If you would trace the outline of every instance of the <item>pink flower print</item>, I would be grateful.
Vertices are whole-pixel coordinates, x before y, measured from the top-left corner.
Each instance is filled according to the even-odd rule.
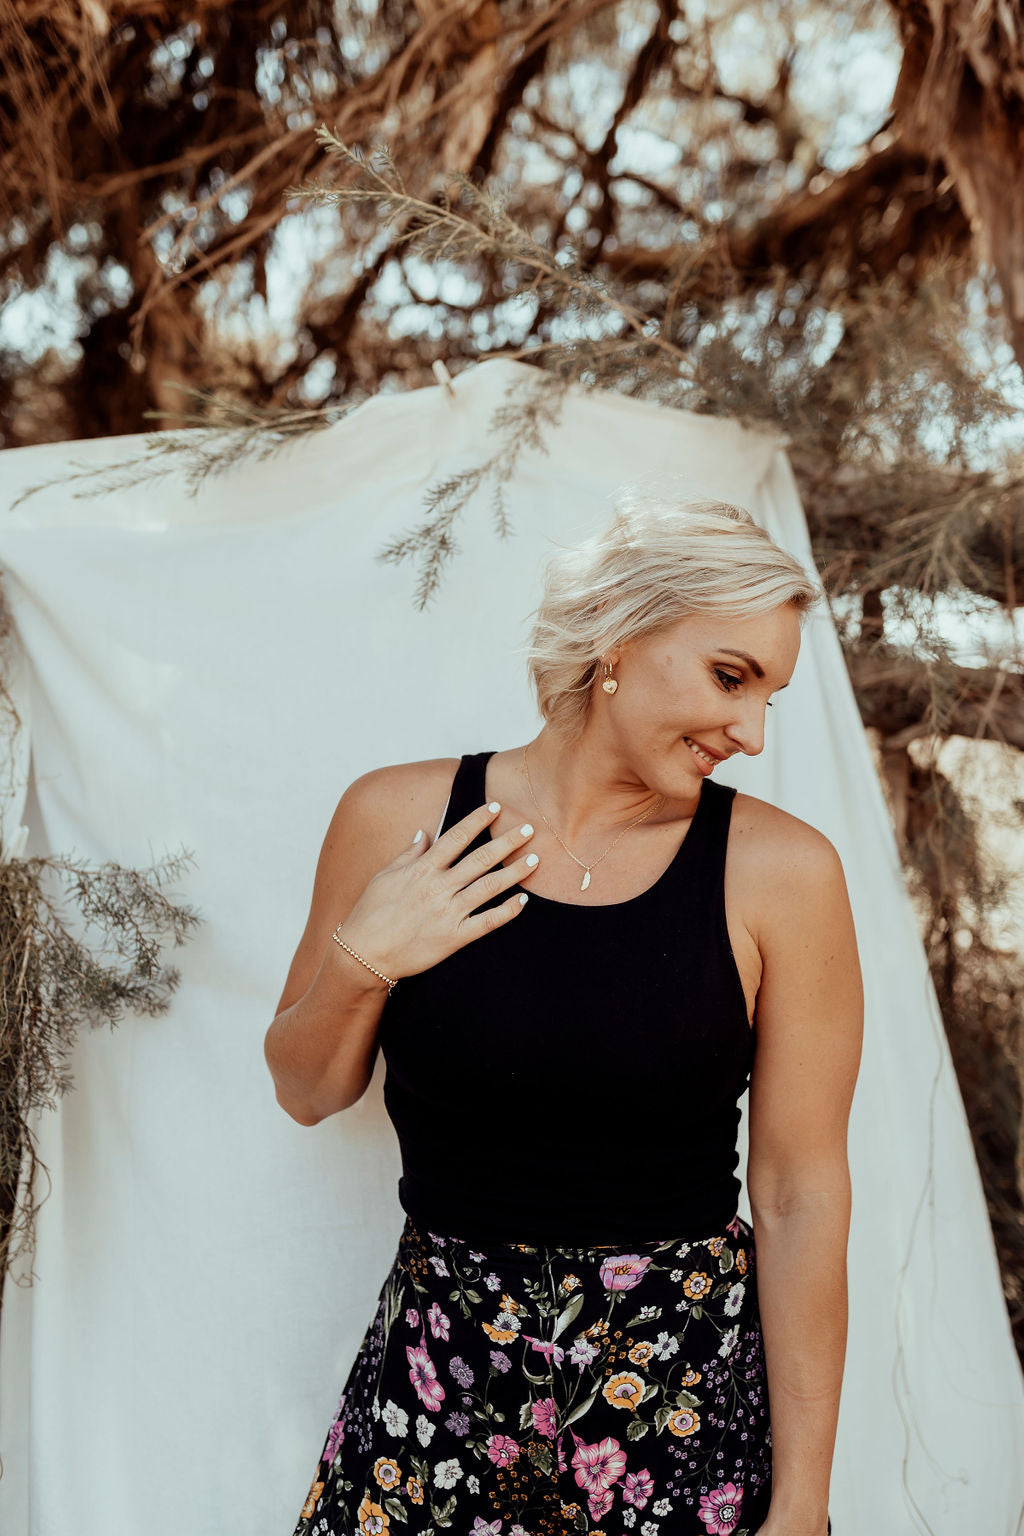
[[[534,1426],[537,1432],[544,1437],[554,1439],[556,1434],[556,1406],[553,1398],[549,1397],[532,1403],[531,1410]]]
[[[531,1344],[532,1348],[543,1355],[548,1362],[554,1361],[554,1365],[558,1365],[563,1361],[565,1350],[555,1342],[548,1342],[523,1334],[522,1338]]]
[[[629,1290],[638,1285],[651,1259],[650,1255],[642,1257],[636,1254],[625,1254],[607,1258],[601,1264],[600,1279],[607,1290]]]
[[[434,1412],[438,1412],[445,1395],[444,1389],[437,1379],[436,1369],[422,1343],[419,1347],[406,1346],[406,1352],[410,1367],[409,1375],[418,1396],[427,1409]]]
[[[733,1219],[726,1227],[726,1231],[738,1238],[740,1234],[739,1218],[737,1214]]]
[[[450,1320],[436,1301],[430,1305],[427,1315],[433,1337],[447,1341],[449,1337]]]
[[[635,1473],[627,1473],[623,1484],[622,1495],[625,1502],[631,1504],[638,1510],[643,1509],[653,1494],[654,1484],[648,1469],[643,1469]]]
[[[487,1440],[487,1453],[490,1460],[496,1465],[502,1467],[507,1467],[513,1464],[518,1458],[520,1454],[520,1447],[517,1441],[510,1437],[503,1434],[494,1434]]]
[[[731,1536],[739,1522],[743,1495],[742,1487],[729,1482],[706,1495],[702,1494],[700,1500],[699,1518],[706,1524],[708,1536]]]
[[[578,1439],[572,1459],[577,1484],[589,1492],[593,1492],[609,1488],[622,1476],[626,1463],[626,1453],[622,1450],[618,1441],[611,1437],[607,1437],[601,1441],[591,1444],[587,1444]]]
[[[411,1327],[415,1327],[419,1325],[419,1313],[417,1309],[411,1307],[406,1310],[406,1322]]]
[[[564,1473],[567,1469],[567,1465],[564,1448],[561,1439],[557,1443],[557,1469],[559,1473]]]
[[[587,1502],[591,1518],[595,1521],[601,1520],[611,1507],[613,1502],[613,1493],[606,1488],[589,1493]]]
[[[329,1463],[333,1462],[335,1456],[345,1437],[345,1428],[342,1420],[338,1419],[332,1423],[328,1436],[322,1459],[325,1462]]]
[[[491,1522],[485,1522],[481,1516],[476,1516],[470,1536],[500,1536],[502,1520],[499,1518]]]

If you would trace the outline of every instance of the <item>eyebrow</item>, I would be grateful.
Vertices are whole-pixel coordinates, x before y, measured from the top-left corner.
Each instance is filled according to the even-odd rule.
[[[717,649],[727,654],[733,655],[742,659],[748,663],[756,677],[763,678],[765,674],[763,669],[757,660],[751,655],[741,650],[718,645]],[[780,687],[777,691],[789,686],[788,682]]]

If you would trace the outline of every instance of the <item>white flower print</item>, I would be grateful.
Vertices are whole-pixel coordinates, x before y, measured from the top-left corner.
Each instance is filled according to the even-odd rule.
[[[386,1403],[381,1415],[384,1423],[390,1434],[397,1437],[404,1437],[408,1431],[408,1417],[407,1412],[393,1401],[389,1399]]]
[[[688,1243],[683,1243],[676,1251],[677,1256],[681,1258],[687,1256],[690,1252],[692,1244]]]
[[[494,1273],[490,1273],[485,1278],[485,1284],[489,1290],[494,1291],[500,1290],[502,1283],[500,1277]]]
[[[641,1526],[641,1536],[657,1536],[659,1529],[659,1525],[657,1521],[645,1521]]]
[[[631,1527],[635,1524],[636,1516],[636,1511],[632,1508],[627,1508],[622,1510],[621,1517],[623,1524],[627,1527]]]
[[[470,1259],[477,1263],[481,1263],[484,1261],[485,1255],[482,1253],[470,1251],[469,1255]]]
[[[472,1494],[478,1494],[480,1487],[480,1483],[478,1477],[474,1474],[467,1475],[466,1484],[467,1490]]]
[[[434,1469],[434,1481],[437,1486],[446,1490],[454,1487],[458,1479],[463,1475],[461,1467],[456,1459],[452,1458],[445,1461],[439,1462]]]
[[[719,1348],[717,1352],[720,1357],[725,1358],[732,1352],[735,1347],[738,1336],[738,1326],[734,1325],[723,1334]]]
[[[677,1283],[682,1280],[684,1273],[683,1269],[673,1269],[670,1274],[670,1279],[673,1283]]]
[[[449,1276],[449,1270],[444,1260],[436,1256],[430,1256],[430,1262],[438,1276],[445,1277]]]
[[[740,1280],[734,1284],[730,1290],[724,1304],[723,1309],[726,1315],[735,1316],[739,1313],[745,1291],[745,1284]]]
[[[650,1320],[660,1315],[660,1309],[650,1305],[646,1305],[641,1307],[637,1316],[637,1321],[640,1322]]]
[[[659,1332],[657,1340],[654,1346],[654,1353],[659,1360],[666,1360],[678,1351],[679,1347],[678,1338],[665,1332]]]
[[[371,1413],[375,1421],[379,1421],[381,1416],[381,1411],[378,1399],[374,1397],[371,1402]]]
[[[421,1446],[426,1447],[432,1438],[436,1426],[422,1412],[417,1418],[415,1425],[417,1437]]]
[[[509,1331],[518,1332],[521,1328],[521,1323],[514,1312],[502,1310],[498,1312],[495,1322],[495,1326],[504,1331]]]
[[[599,1351],[588,1339],[581,1335],[574,1342],[569,1352],[569,1359],[582,1370],[588,1364],[595,1358]]]
[[[663,1516],[669,1513],[671,1509],[671,1501],[667,1498],[662,1498],[652,1505],[652,1512],[657,1515]]]

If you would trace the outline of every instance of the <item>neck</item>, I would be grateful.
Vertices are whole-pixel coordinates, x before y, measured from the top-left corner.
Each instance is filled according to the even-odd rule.
[[[596,731],[589,728],[574,742],[568,743],[546,726],[525,748],[529,774],[538,807],[567,844],[577,852],[574,839],[588,847],[604,838],[609,839],[626,824],[646,812],[653,812],[644,825],[657,825],[693,815],[700,791],[690,806],[664,796],[659,788],[645,783],[612,742],[598,740]],[[523,779],[522,790],[524,803],[533,804],[520,752],[518,770]]]

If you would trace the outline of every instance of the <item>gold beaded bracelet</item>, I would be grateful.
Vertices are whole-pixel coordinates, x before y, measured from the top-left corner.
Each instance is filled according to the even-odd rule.
[[[332,935],[333,940],[348,953],[387,984],[390,996],[397,985],[397,980],[392,980],[374,967],[366,960],[352,949],[339,937],[340,923]]]

